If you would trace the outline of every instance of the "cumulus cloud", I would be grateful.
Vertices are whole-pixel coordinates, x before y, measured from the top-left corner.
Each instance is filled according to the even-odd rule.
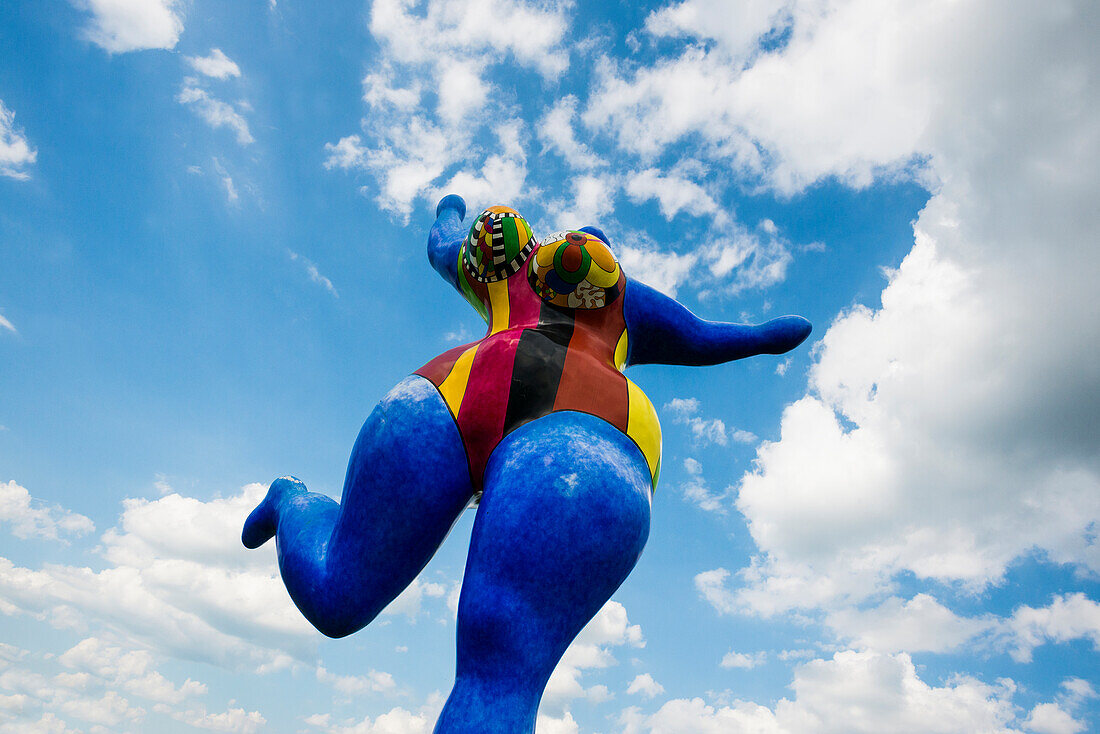
[[[142,730],[162,726],[152,720],[158,715],[166,716],[200,728],[243,734],[254,734],[266,721],[259,712],[233,708],[221,713],[209,713],[202,702],[194,700],[207,694],[207,686],[189,679],[177,685],[154,668],[155,657],[149,650],[121,647],[96,637],[89,637],[60,655],[36,656],[8,645],[0,662],[0,690],[12,691],[11,695],[0,695],[0,709],[7,708],[0,732],[69,732],[68,720],[76,719],[91,725],[91,732]],[[27,666],[32,661],[49,669],[62,671],[48,676]]]
[[[324,734],[429,734],[442,707],[443,699],[435,693],[415,712],[402,707],[396,707],[387,712],[372,718],[368,716],[360,720],[349,719],[336,722],[331,714],[315,714],[305,718],[304,722],[311,728],[305,731],[318,731]]]
[[[171,49],[175,47],[184,26],[179,2],[175,0],[71,0],[75,6],[90,13],[91,17],[83,32],[86,38],[110,53],[120,53],[148,49]]]
[[[26,168],[36,162],[37,152],[28,142],[23,131],[15,126],[15,113],[0,100],[0,175],[19,180],[25,180],[30,178]],[[0,315],[0,324],[14,331],[14,327]]]
[[[585,688],[582,679],[586,671],[603,669],[613,666],[618,662],[613,653],[613,648],[623,646],[638,648],[644,647],[645,643],[640,626],[630,624],[625,607],[617,601],[608,601],[571,644],[553,672],[546,687],[540,708],[540,716],[558,721],[554,726],[566,726],[566,721],[572,721],[567,708],[572,700],[582,698],[597,702],[605,700],[611,696],[605,685],[595,685]]]
[[[818,659],[797,667],[791,686],[795,697],[780,699],[773,709],[740,699],[727,705],[710,704],[701,698],[670,700],[648,717],[636,708],[627,708],[619,718],[623,734],[750,734],[859,734],[865,732],[879,734],[966,734],[979,731],[1000,734],[1017,734],[1021,725],[1013,699],[1015,683],[1003,679],[993,686],[969,677],[956,677],[937,687],[920,679],[909,655],[846,651],[836,653],[831,660]]]
[[[699,184],[675,172],[664,175],[655,167],[630,174],[625,188],[630,199],[637,203],[656,199],[661,213],[669,221],[681,212],[699,216],[709,215],[722,221],[726,220],[726,215],[712,196]]]
[[[994,3],[806,2],[759,4],[745,29],[777,28],[787,34],[766,48],[702,24],[710,4],[688,0],[651,15],[649,32],[690,40],[681,53],[627,69],[605,60],[583,117],[588,126],[609,133],[624,153],[655,159],[672,144],[687,145],[702,162],[726,161],[742,180],[789,194],[831,177],[856,187],[900,175],[917,176],[934,194],[914,224],[914,247],[889,277],[879,304],[847,309],[826,331],[810,372],[808,394],[784,410],[780,440],[760,445],[754,469],[741,479],[737,500],[761,554],[743,574],[736,605],[765,613],[795,608],[846,609],[886,590],[897,573],[979,589],[998,582],[1013,559],[1037,550],[1053,561],[1100,570],[1100,547],[1092,529],[1100,519],[1100,473],[1095,395],[1100,394],[1100,369],[1091,353],[1100,336],[1100,313],[1091,294],[1100,269],[1095,243],[1100,214],[1087,193],[1100,189],[1100,97],[1094,85],[1100,73],[1087,28],[1095,25],[1097,8],[1088,2],[1015,5],[1009,12]],[[670,292],[703,269],[716,279],[748,263],[749,246],[735,236],[723,245],[689,250],[658,276]],[[774,283],[790,260],[789,247],[777,252],[745,282]],[[622,261],[660,262],[663,251],[626,248]],[[748,233],[766,245],[771,235],[762,226]]]
[[[37,537],[57,540],[63,535],[83,535],[94,531],[94,525],[89,518],[57,506],[48,506],[32,497],[27,489],[19,485],[12,479],[5,484],[0,482],[0,522],[5,522],[9,524],[13,535],[22,539]]]
[[[649,674],[638,674],[627,687],[627,695],[641,695],[646,698],[653,698],[665,691],[664,687],[659,683]]]
[[[415,199],[434,197],[441,190],[458,188],[480,204],[519,199],[532,193],[524,188],[527,161],[524,117],[488,78],[488,71],[499,63],[512,62],[550,78],[565,69],[569,59],[560,46],[567,26],[564,2],[531,4],[516,0],[430,0],[422,10],[402,0],[376,0],[371,4],[369,29],[383,50],[371,65],[379,70],[363,78],[364,98],[369,108],[361,122],[362,134],[351,134],[325,146],[327,168],[360,169],[372,174],[377,187],[376,202],[392,214],[407,222]],[[507,33],[484,33],[485,18],[509,29]],[[486,146],[473,145],[475,138],[487,132],[498,140]],[[450,169],[449,181],[441,178]]]
[[[1047,607],[1035,608],[1025,605],[1016,610],[1007,623],[1010,638],[1013,642],[1012,657],[1021,662],[1030,662],[1033,649],[1047,642],[1063,642],[1083,638],[1091,640],[1095,649],[1100,651],[1100,604],[1087,598],[1082,592],[1056,596]],[[1080,698],[1092,697],[1091,688],[1078,687]]]
[[[579,119],[577,114],[578,98],[572,95],[566,95],[551,106],[544,114],[537,124],[538,136],[546,148],[555,152],[570,166],[582,171],[597,168],[605,163],[593,152],[589,146],[577,139],[575,124]]]
[[[979,636],[994,631],[998,623],[991,615],[977,619],[958,616],[929,594],[921,593],[908,600],[893,597],[872,608],[867,609],[847,608],[829,612],[825,622],[840,638],[861,649],[869,649],[881,652],[948,652],[957,649]]]
[[[142,499],[126,500],[118,525],[102,535],[102,555],[108,566],[97,572],[88,567],[47,565],[36,571],[0,558],[0,612],[33,614],[60,628],[95,626],[134,647],[181,658],[205,661],[231,668],[277,669],[309,657],[315,635],[285,593],[272,554],[247,552],[239,543],[240,523],[266,492],[265,485],[250,485],[232,497],[205,502],[173,493],[154,501]]]

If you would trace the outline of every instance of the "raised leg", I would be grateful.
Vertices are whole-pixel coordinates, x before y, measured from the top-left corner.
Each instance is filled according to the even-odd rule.
[[[447,407],[435,387],[424,378],[413,376],[400,383],[380,402],[365,423],[353,447],[340,504],[323,495],[307,492],[302,482],[288,476],[275,481],[264,500],[247,518],[241,539],[250,549],[275,536],[281,575],[294,602],[311,623],[329,637],[344,637],[367,624],[414,579],[432,556],[473,494],[462,440]]]
[[[574,638],[610,597],[634,567],[649,533],[651,481],[643,454],[631,440],[604,421],[583,413],[557,412],[518,428],[497,447],[487,466],[482,500],[476,517],[458,610],[457,671],[455,684],[434,731],[438,734],[519,734],[533,732],[538,705],[550,674]]]

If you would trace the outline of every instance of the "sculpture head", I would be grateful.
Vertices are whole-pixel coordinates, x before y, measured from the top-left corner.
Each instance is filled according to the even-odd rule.
[[[462,246],[462,257],[465,268],[473,278],[481,282],[493,282],[509,277],[521,268],[537,243],[526,220],[513,209],[500,205],[487,208],[474,221]]]

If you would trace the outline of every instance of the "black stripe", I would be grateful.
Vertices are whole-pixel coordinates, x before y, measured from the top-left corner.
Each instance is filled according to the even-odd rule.
[[[539,322],[537,327],[525,329],[520,337],[516,352],[503,432],[503,437],[525,423],[547,414],[552,411],[565,362],[568,346],[574,330],[574,320],[572,316],[544,302],[540,309]]]

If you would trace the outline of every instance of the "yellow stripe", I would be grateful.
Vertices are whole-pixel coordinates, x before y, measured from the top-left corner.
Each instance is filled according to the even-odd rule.
[[[490,333],[495,333],[507,329],[509,321],[509,309],[508,286],[507,279],[491,282],[487,284],[490,301],[491,316],[492,320]]]
[[[453,415],[457,417],[468,381],[473,360],[478,347],[475,345],[464,352],[454,364],[451,371],[440,385],[439,390]]]
[[[621,371],[624,369],[628,353],[628,340],[627,331],[624,329],[617,343],[614,354],[614,363],[617,369]]]
[[[654,491],[659,474],[662,443],[662,437],[658,417],[652,404],[642,390],[627,378],[628,394],[628,417],[627,434],[640,448],[650,469]]]

